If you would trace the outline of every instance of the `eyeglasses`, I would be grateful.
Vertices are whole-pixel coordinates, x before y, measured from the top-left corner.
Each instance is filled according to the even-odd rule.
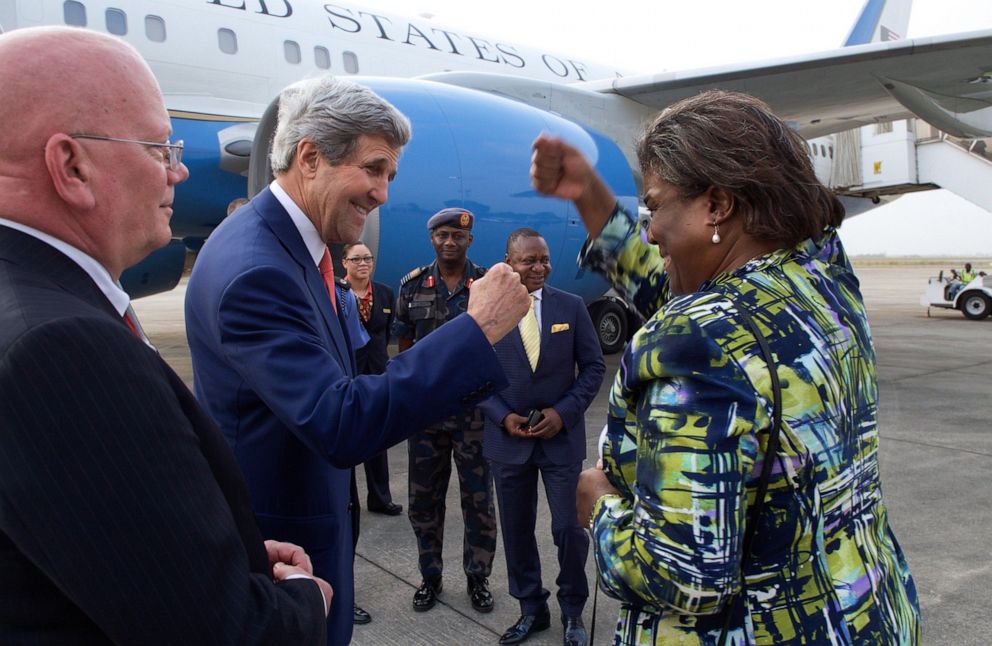
[[[343,259],[350,262],[356,264],[372,264],[375,256],[369,255],[364,256],[356,256]]]
[[[159,149],[162,161],[167,163],[169,169],[175,171],[179,169],[181,162],[184,145],[183,139],[175,142],[154,142],[120,138],[106,136],[85,134],[73,134],[69,137],[76,139],[85,139],[138,144]]]

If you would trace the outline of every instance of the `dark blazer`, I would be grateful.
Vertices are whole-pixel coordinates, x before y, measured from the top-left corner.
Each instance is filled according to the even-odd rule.
[[[30,236],[0,225],[0,582],[0,643],[157,644],[316,644],[324,642],[323,604],[317,587],[309,580],[273,584],[266,552],[251,511],[247,488],[227,442],[181,381],[159,356],[135,337],[87,274],[63,253]]]
[[[363,324],[370,337],[369,343],[356,351],[356,361],[358,374],[381,374],[385,369],[385,365],[389,358],[388,351],[388,346],[393,318],[393,312],[396,305],[394,294],[391,288],[384,284],[372,281],[372,310],[369,320]]]
[[[329,623],[328,642],[338,645],[350,641],[353,618],[352,528],[349,509],[350,468],[463,406],[472,405],[506,383],[494,354],[479,326],[467,315],[452,323],[450,332],[392,360],[386,374],[355,379],[356,365],[340,319],[334,312],[324,284],[293,221],[268,188],[216,229],[201,250],[187,287],[186,318],[197,396],[221,427],[247,478],[253,504],[264,537],[300,543],[312,557],[315,573],[329,580],[335,591]]]
[[[586,454],[584,413],[597,393],[602,381],[605,367],[600,346],[587,310],[581,298],[546,285],[542,290],[541,349],[536,371],[532,371],[518,329],[512,331],[493,347],[511,385],[479,405],[485,415],[484,456],[489,459],[509,464],[524,464],[528,459],[539,441],[549,460],[555,464],[565,464],[582,461]],[[502,421],[510,411],[526,416],[531,409],[541,409],[553,406],[563,420],[564,429],[550,440],[536,440],[513,437],[502,428]]]

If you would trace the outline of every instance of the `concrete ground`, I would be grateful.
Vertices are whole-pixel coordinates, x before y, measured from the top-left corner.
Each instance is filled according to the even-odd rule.
[[[917,584],[924,618],[924,644],[980,645],[992,643],[992,597],[988,583],[992,574],[992,401],[992,317],[979,322],[967,321],[959,312],[934,310],[929,318],[917,302],[929,276],[953,264],[859,264],[860,275],[876,344],[881,395],[880,428],[883,487],[892,525],[905,552]],[[496,644],[499,636],[519,615],[517,603],[508,595],[504,555],[499,544],[490,583],[497,602],[494,612],[483,616],[471,610],[461,569],[461,519],[455,478],[448,489],[445,556],[447,567],[441,602],[429,613],[413,613],[411,595],[420,582],[413,534],[406,516],[388,517],[364,512],[355,568],[357,602],[374,616],[371,624],[355,627],[353,644],[380,646]],[[182,315],[183,284],[172,292],[139,300],[134,305],[148,334],[165,357],[189,383],[191,374]],[[553,592],[557,567],[546,506],[542,499],[538,530],[545,584]],[[405,444],[389,450],[393,499],[407,506],[407,469]],[[605,423],[606,397],[620,355],[607,357],[607,379],[587,415],[587,428],[598,429]],[[599,594],[595,644],[609,643],[618,604]],[[536,646],[561,643],[562,633],[552,597],[553,627],[527,642]],[[584,612],[587,626],[592,623],[592,598]],[[595,456],[595,433],[589,434],[589,455]],[[358,476],[364,501],[364,476]],[[591,558],[586,571],[593,578]]]

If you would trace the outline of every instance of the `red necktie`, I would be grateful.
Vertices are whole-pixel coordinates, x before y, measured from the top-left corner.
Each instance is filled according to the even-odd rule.
[[[318,267],[323,279],[330,298],[333,310],[337,312],[335,280],[332,261],[329,251],[325,246],[324,253],[319,263]]]
[[[130,308],[123,313],[123,319],[126,324],[133,334],[138,338],[143,340],[143,337],[137,326],[135,321],[131,315]]]

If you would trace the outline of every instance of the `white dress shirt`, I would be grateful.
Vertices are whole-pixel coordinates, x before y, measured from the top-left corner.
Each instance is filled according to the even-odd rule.
[[[33,237],[56,249],[67,256],[86,272],[122,318],[129,307],[130,299],[128,295],[111,276],[107,270],[96,260],[82,251],[55,237],[26,225],[6,219],[0,217],[0,224],[17,230]]]
[[[272,193],[287,212],[302,238],[308,251],[313,259],[314,265],[318,267],[327,247],[326,242],[322,240],[321,235],[313,223],[280,185],[276,179],[268,185]]]

